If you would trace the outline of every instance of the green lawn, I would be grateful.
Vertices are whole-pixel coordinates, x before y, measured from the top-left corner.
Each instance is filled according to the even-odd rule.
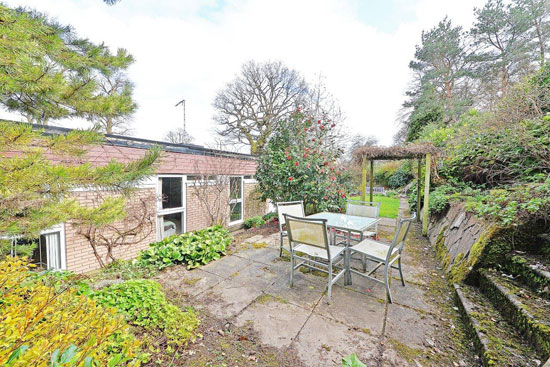
[[[380,217],[397,218],[399,207],[399,197],[390,197],[378,195],[374,195],[374,202],[381,202],[380,213]],[[361,200],[360,196],[352,196],[351,199],[354,200]],[[367,194],[366,200],[369,201],[369,195]]]

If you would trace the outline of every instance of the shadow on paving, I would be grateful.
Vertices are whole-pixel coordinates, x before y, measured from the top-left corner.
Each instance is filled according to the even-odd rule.
[[[296,272],[294,287],[289,287],[290,263],[287,256],[280,258],[278,253],[279,239],[278,234],[258,235],[245,240],[228,256],[195,270],[189,271],[182,267],[175,267],[160,274],[159,279],[172,299],[182,305],[191,305],[199,310],[202,321],[201,329],[202,337],[188,347],[176,365],[189,366],[340,366],[342,357],[355,352],[367,366],[480,366],[470,342],[466,336],[453,302],[451,290],[426,239],[420,235],[420,228],[415,224],[407,241],[404,254],[404,271],[406,286],[402,286],[398,278],[398,271],[394,272],[391,287],[394,303],[390,304],[386,301],[384,285],[354,276],[352,286],[337,285],[333,287],[333,296],[331,305],[326,304],[326,277],[314,272]],[[382,238],[391,238],[392,233],[381,233]]]

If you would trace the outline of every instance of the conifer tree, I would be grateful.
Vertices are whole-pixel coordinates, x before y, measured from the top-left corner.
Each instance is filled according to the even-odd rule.
[[[50,135],[29,124],[0,120],[0,240],[0,250],[6,249],[6,238],[13,236],[36,236],[41,230],[71,219],[91,226],[100,226],[125,218],[125,199],[141,180],[152,173],[154,164],[160,153],[158,148],[151,149],[141,159],[128,163],[110,162],[103,166],[95,167],[85,161],[86,150],[104,141],[98,130],[74,130],[66,134]],[[28,121],[44,124],[51,120],[79,116],[93,118],[109,115],[119,116],[128,111],[127,106],[135,105],[127,95],[122,100],[113,94],[107,95],[98,89],[103,78],[128,66],[132,59],[122,48],[114,55],[103,45],[95,45],[88,41],[77,38],[71,28],[48,21],[44,15],[24,10],[12,10],[0,4],[0,105],[26,117]],[[108,193],[97,207],[83,207],[74,199],[72,192],[79,187]]]

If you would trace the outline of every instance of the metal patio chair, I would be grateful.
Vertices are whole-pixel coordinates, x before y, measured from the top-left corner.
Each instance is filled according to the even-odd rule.
[[[407,237],[410,227],[416,216],[415,214],[409,218],[401,219],[398,224],[394,236],[393,241],[389,244],[369,239],[365,239],[358,244],[349,248],[349,259],[347,263],[350,272],[370,279],[385,285],[387,295],[390,303],[392,303],[392,299],[389,284],[389,273],[390,269],[398,269],[399,271],[402,285],[405,286],[402,270],[401,261],[401,257],[405,241]],[[356,253],[360,254],[367,259],[378,263],[375,267],[367,273],[358,271],[355,269],[351,268],[351,256]],[[384,266],[384,280],[382,281],[371,276],[380,266]],[[398,266],[393,265],[397,260]]]
[[[332,286],[335,283],[345,274],[346,270],[345,266],[339,266],[345,259],[345,247],[334,246],[330,245],[327,230],[326,219],[314,219],[302,218],[284,214],[290,246],[291,265],[290,282],[290,287],[293,287],[294,277],[294,271],[302,266],[327,273],[328,277],[327,303],[330,303]],[[333,273],[335,268],[337,272],[336,276]],[[302,260],[297,265],[296,260]]]
[[[347,200],[346,209],[346,214],[351,215],[378,219],[379,217],[381,202],[371,202],[351,200]],[[357,240],[352,236],[349,241],[354,241],[361,242],[363,239],[371,237],[375,240],[377,239],[378,231],[378,223],[376,223],[373,230],[368,230],[361,233],[360,232]],[[366,271],[367,261],[366,256],[362,255],[361,258],[363,269],[363,271]]]
[[[346,214],[356,216],[366,217],[373,218],[379,218],[381,202],[366,202],[362,201],[348,200],[346,208]],[[378,224],[375,224],[374,230],[371,230],[363,232],[363,238],[376,237],[378,230]]]
[[[287,237],[288,235],[286,228],[286,226],[284,214],[289,214],[293,216],[301,217],[305,217],[305,213],[304,208],[303,201],[293,201],[289,202],[280,202],[276,203],[280,232],[280,258],[282,255],[283,249],[287,251],[283,245],[284,237]]]

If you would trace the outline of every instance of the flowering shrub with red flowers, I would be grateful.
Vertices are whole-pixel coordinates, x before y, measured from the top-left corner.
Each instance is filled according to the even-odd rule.
[[[259,164],[256,176],[263,199],[270,199],[274,202],[286,201],[303,200],[308,213],[323,211],[329,211],[338,212],[344,210],[347,194],[352,188],[351,177],[338,161],[345,151],[338,145],[335,130],[336,125],[329,120],[315,119],[298,110],[286,121],[281,122],[259,159]]]

